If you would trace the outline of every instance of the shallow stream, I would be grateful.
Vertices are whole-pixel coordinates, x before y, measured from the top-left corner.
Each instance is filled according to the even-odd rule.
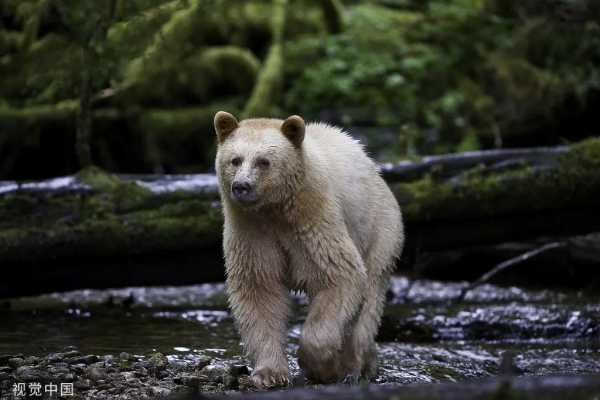
[[[397,276],[393,281],[379,338],[380,374],[374,381],[381,383],[401,383],[455,381],[495,375],[507,368],[519,375],[563,374],[600,372],[600,298],[577,292],[534,291],[485,285],[469,293],[463,302],[457,303],[450,301],[459,294],[463,284],[428,281],[411,281]],[[205,284],[184,287],[132,288],[109,290],[86,290],[9,300],[1,312],[0,337],[0,354],[21,354],[25,356],[43,356],[72,345],[82,353],[100,355],[127,353],[138,356],[160,351],[172,363],[185,364],[208,358],[214,362],[235,360],[243,363],[239,341],[231,316],[227,309],[223,284]],[[294,374],[298,373],[294,355],[302,321],[305,314],[305,298],[295,297],[296,316],[289,326],[289,352]],[[511,354],[512,365],[500,367],[503,354]]]

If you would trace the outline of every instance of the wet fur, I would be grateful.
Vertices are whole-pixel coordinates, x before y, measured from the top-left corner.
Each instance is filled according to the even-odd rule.
[[[247,352],[254,364],[253,379],[257,385],[266,387],[284,385],[290,381],[286,355],[287,323],[290,314],[289,290],[303,290],[311,303],[300,340],[299,363],[308,378],[315,382],[337,382],[349,377],[353,379],[372,376],[376,371],[376,347],[374,339],[380,322],[390,273],[403,246],[404,238],[400,211],[396,200],[359,143],[337,128],[319,123],[306,125],[303,141],[298,144],[282,133],[283,120],[263,119],[218,122],[216,117],[215,124],[219,140],[216,162],[225,219],[224,244],[229,301]],[[231,182],[241,176],[254,182],[259,201],[251,206],[240,205],[230,197]],[[268,157],[272,165],[266,170],[254,166],[253,161],[258,157]],[[231,164],[232,157],[242,157],[245,162],[235,169]],[[219,123],[228,128],[219,133]]]

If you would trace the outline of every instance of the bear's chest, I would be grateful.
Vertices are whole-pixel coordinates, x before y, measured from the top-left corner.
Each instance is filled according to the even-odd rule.
[[[286,258],[285,269],[286,286],[291,290],[304,292],[309,295],[318,292],[321,288],[323,281],[320,276],[321,269],[312,259],[308,253],[310,250],[305,247],[301,239],[293,235],[287,235],[283,234],[279,236],[279,242]]]

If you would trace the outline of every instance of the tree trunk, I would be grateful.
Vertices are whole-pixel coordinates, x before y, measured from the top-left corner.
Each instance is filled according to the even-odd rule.
[[[82,58],[82,63],[81,80],[79,100],[79,108],[77,116],[76,147],[76,152],[80,167],[85,168],[92,165],[91,147],[92,121],[91,99],[92,93],[91,82],[92,78],[90,68],[91,68],[89,51],[84,48],[81,50]]]
[[[340,0],[320,0],[321,5],[324,19],[328,32],[332,34],[336,34],[342,32],[343,28],[343,6]]]

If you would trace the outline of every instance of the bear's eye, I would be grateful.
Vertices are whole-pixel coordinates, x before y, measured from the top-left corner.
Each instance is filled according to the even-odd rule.
[[[240,166],[242,164],[242,160],[241,157],[236,157],[231,160],[231,164],[236,167]]]
[[[256,165],[259,167],[263,168],[267,168],[270,166],[270,162],[268,159],[264,158],[258,158],[256,162]]]

